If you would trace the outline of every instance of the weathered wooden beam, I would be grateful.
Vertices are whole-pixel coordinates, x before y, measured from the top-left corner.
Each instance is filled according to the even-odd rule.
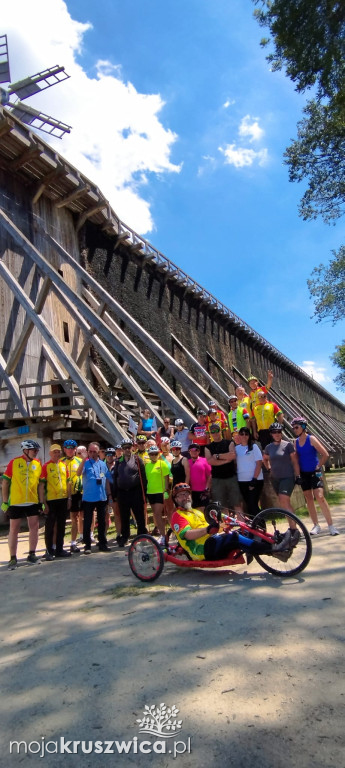
[[[16,158],[12,160],[9,165],[11,171],[15,171],[24,166],[29,162],[36,158],[40,156],[40,150],[37,146],[33,146],[29,148]]]
[[[60,341],[56,338],[54,333],[49,327],[44,319],[36,314],[34,306],[10,272],[4,263],[0,261],[0,273],[3,278],[38,329],[47,343],[58,357],[74,382],[79,386],[80,390],[87,401],[94,410],[98,418],[104,425],[114,440],[119,441],[123,435],[119,429],[114,425],[113,419],[105,404],[103,404],[83,374],[81,373],[76,364],[68,353],[62,349]],[[23,416],[25,411],[18,396],[19,388],[16,395],[16,401],[20,406]],[[3,374],[9,378],[4,369]]]
[[[23,402],[20,389],[17,382],[13,376],[8,374],[6,370],[6,362],[0,354],[0,380],[3,380],[6,384],[16,406],[19,411],[25,420],[26,419],[30,418],[30,412],[25,406]]]
[[[55,181],[64,174],[64,170],[60,167],[58,167],[46,175],[36,188],[36,190],[32,198],[32,203],[36,204],[45,190],[51,183]]]
[[[208,372],[196,359],[182,343],[172,333],[171,335],[172,339],[175,344],[180,347],[184,354],[187,358],[198,371],[202,374],[204,378],[208,380],[214,390],[223,397],[227,402],[228,398],[228,394],[214,379]]]
[[[59,209],[67,205],[77,199],[85,193],[90,188],[85,184],[81,184],[81,186],[77,189],[55,202],[55,208]]]
[[[89,218],[96,213],[106,208],[106,202],[100,202],[100,203],[88,209],[81,214],[80,215],[77,222],[76,227],[76,232],[78,232],[85,223],[87,220]]]
[[[28,317],[26,319],[18,340],[7,362],[6,371],[9,375],[13,374],[29,338],[34,327],[34,323]],[[41,313],[48,295],[51,284],[50,278],[46,277],[44,279],[36,300],[34,309],[37,314]]]
[[[88,340],[84,344],[81,350],[77,359],[77,364],[80,368],[84,363],[91,347],[90,337]],[[99,306],[97,310],[97,315],[102,318],[105,310],[106,306],[105,302],[102,302]],[[91,334],[92,335],[95,329],[90,327],[89,334],[89,338]]]
[[[98,366],[96,366],[94,362],[90,360],[90,368],[92,372],[101,386],[104,391],[108,393],[110,391],[110,387],[109,383],[104,375]]]
[[[224,367],[207,351],[206,352],[207,356],[211,361],[224,375],[235,387],[238,383]]]

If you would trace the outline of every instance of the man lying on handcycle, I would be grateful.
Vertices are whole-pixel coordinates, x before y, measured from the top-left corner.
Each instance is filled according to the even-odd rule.
[[[216,520],[208,525],[205,515],[199,510],[191,509],[191,493],[190,486],[185,483],[178,483],[173,490],[173,498],[176,509],[173,513],[171,521],[172,528],[181,546],[192,560],[207,560],[211,561],[226,559],[230,552],[236,550],[243,550],[246,554],[248,563],[252,561],[252,556],[256,554],[272,554],[280,552],[288,547],[293,547],[297,542],[291,540],[294,534],[289,528],[282,540],[277,544],[271,544],[261,540],[247,537],[236,531],[219,533],[220,525]]]

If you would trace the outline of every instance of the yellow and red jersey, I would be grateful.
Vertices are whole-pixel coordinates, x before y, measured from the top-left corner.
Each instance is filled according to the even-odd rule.
[[[26,457],[22,455],[11,460],[8,465],[2,477],[10,482],[10,486],[8,502],[10,506],[38,504],[38,485],[40,478],[42,467],[38,458],[28,462]]]
[[[74,456],[70,458],[66,457],[62,458],[62,460],[65,464],[68,470],[69,474],[69,478],[71,485],[71,493],[75,494],[82,491],[82,477],[78,477],[76,473],[82,460],[80,457]]]
[[[202,512],[199,510],[192,509],[186,510],[179,508],[175,510],[172,516],[171,524],[175,534],[180,544],[193,560],[205,560],[204,549],[205,542],[209,537],[209,533],[195,540],[189,540],[185,538],[186,531],[194,529],[203,528],[207,527],[207,522]]]
[[[262,430],[267,429],[276,421],[276,417],[282,413],[281,409],[279,407],[276,403],[268,402],[262,405],[258,405],[254,407],[254,416],[256,420],[258,431]]]
[[[210,416],[208,415],[205,422],[206,426],[208,441],[212,442],[213,439],[210,433],[210,427],[212,424],[216,424],[220,427],[223,438],[227,427],[227,420],[224,412],[221,409],[217,410],[217,415],[214,421],[211,421]]]
[[[60,460],[56,463],[50,460],[43,465],[40,480],[45,484],[45,488],[47,501],[67,498],[68,494],[69,471],[63,460]]]

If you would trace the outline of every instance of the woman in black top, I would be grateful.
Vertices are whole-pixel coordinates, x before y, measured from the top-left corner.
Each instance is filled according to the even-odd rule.
[[[173,487],[179,483],[184,482],[189,484],[190,476],[190,469],[189,464],[187,458],[181,455],[181,451],[182,445],[179,441],[173,441],[171,444],[171,451],[173,455],[173,459],[171,465],[171,472],[173,479]]]

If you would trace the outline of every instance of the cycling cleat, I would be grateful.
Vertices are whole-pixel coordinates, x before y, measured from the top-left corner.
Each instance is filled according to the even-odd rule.
[[[272,545],[272,552],[278,552],[291,549],[291,531],[289,528],[288,530],[284,535],[279,543],[276,543]]]

